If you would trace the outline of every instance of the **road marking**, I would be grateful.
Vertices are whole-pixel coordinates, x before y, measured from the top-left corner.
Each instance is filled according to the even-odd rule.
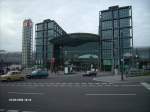
[[[86,83],[80,83],[83,85],[88,84]]]
[[[112,86],[110,85],[103,85],[106,86]]]
[[[24,112],[36,112],[34,111],[21,111]]]
[[[78,87],[76,86],[87,87],[85,86],[90,87],[111,87],[109,86],[118,87],[134,87],[143,86],[140,84],[133,85],[129,84],[130,85],[126,84],[122,84],[118,85],[120,84],[104,83],[106,82],[102,83],[87,83],[83,82],[79,83],[69,82],[68,83],[64,82],[60,83],[61,82],[51,83],[38,83],[40,82],[36,83],[30,83],[26,82],[28,83],[19,83],[13,84],[15,83],[11,84],[13,83],[5,84],[0,85],[1,86],[15,86],[19,87],[24,86],[25,88],[25,86],[29,87],[33,87],[31,86],[36,87],[34,86],[39,87]]]
[[[5,112],[19,112],[19,110],[8,110]]]
[[[106,82],[102,83],[104,85],[109,83],[104,83]]]
[[[145,82],[144,82],[142,83],[141,83],[146,89],[150,90],[150,84],[149,84]]]
[[[137,94],[133,93],[129,93],[131,94],[84,94],[87,96],[135,96]]]
[[[34,111],[21,111],[24,112],[36,112]]]
[[[30,93],[18,92],[7,92],[10,94],[25,94],[38,95],[43,95],[45,93]]]
[[[23,110],[25,111],[13,110],[7,110],[7,111],[4,109],[0,109],[0,112],[36,112],[34,111],[27,111]]]
[[[0,109],[0,112],[4,112],[6,110],[4,109]]]
[[[119,85],[112,85],[115,87],[119,87]]]
[[[119,86],[130,87],[137,87],[142,85],[121,85]]]

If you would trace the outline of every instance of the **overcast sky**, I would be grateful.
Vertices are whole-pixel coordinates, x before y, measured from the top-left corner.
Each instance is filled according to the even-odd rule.
[[[6,50],[9,51],[21,51],[22,47],[22,23],[24,19],[26,19],[31,18],[34,23],[35,24],[49,18],[56,21],[67,33],[82,32],[94,33],[97,34],[98,32],[98,21],[99,11],[102,10],[106,9],[110,6],[116,5],[123,6],[131,5],[133,10],[133,19],[134,41],[134,46],[150,46],[150,0],[0,0],[0,49]]]

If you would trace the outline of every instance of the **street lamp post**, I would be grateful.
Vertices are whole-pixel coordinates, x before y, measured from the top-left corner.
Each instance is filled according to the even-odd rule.
[[[122,82],[124,80],[123,75],[123,68],[124,60],[123,56],[124,52],[124,50],[123,46],[124,48],[123,43],[123,33],[121,33],[121,36],[119,40],[119,45],[120,55],[119,60],[120,58],[120,66],[121,78]]]
[[[124,80],[123,76],[124,70],[124,59],[122,57],[121,62],[121,80]]]

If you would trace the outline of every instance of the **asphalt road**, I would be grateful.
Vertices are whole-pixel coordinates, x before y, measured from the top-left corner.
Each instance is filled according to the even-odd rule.
[[[34,79],[22,81],[14,82],[0,82],[0,112],[150,112],[150,90],[143,84],[149,84],[147,83],[142,84],[138,83],[114,84],[113,83],[99,82],[94,81],[92,77],[83,77],[79,75],[72,75],[68,76],[54,76],[47,79]]]

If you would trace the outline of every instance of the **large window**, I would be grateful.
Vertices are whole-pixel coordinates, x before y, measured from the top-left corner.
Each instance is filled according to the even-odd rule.
[[[126,18],[124,19],[120,19],[120,27],[127,27],[131,26],[131,19],[130,18]]]
[[[41,30],[39,33],[38,31],[36,35],[37,37],[38,38],[44,37],[43,36],[43,32]]]
[[[131,16],[131,10],[128,8],[124,8],[126,9],[121,9],[119,10],[119,14],[120,18]]]
[[[121,29],[120,31],[120,35],[124,37],[120,37],[123,38],[124,38],[132,36],[132,30],[129,28],[124,28],[126,29]]]
[[[111,31],[113,30],[105,30],[107,31],[102,31],[102,39],[112,39],[113,32]]]
[[[102,29],[112,29],[112,21],[105,21],[103,22],[102,23]]]
[[[114,30],[114,38],[118,38],[119,36],[119,30]]]
[[[53,22],[49,22],[48,25],[48,29],[53,29],[54,22],[53,24]]]
[[[112,12],[110,11],[106,11],[108,12],[102,12],[101,16],[102,14],[102,20],[107,20],[112,19]]]
[[[47,30],[47,23],[44,23],[44,29]]]
[[[43,24],[37,24],[37,31],[42,30],[43,30]]]
[[[37,38],[36,41],[36,45],[42,45],[43,43],[43,39]]]
[[[117,48],[118,48],[119,44],[118,40],[116,38],[114,41],[114,47]]]
[[[54,31],[52,30],[48,30],[48,36],[53,36],[54,35]]]
[[[114,28],[119,28],[118,20],[114,20]]]
[[[112,57],[112,55],[111,50],[103,50],[102,55],[103,59],[111,59]]]
[[[120,39],[120,47],[127,48],[131,47],[130,46],[130,41],[132,40],[128,39]]]
[[[41,54],[43,50],[43,49],[42,45],[37,45],[36,48],[36,52],[40,53]]]
[[[116,11],[113,11],[113,18],[116,19],[118,18],[118,10],[114,10]]]
[[[103,41],[102,44],[102,49],[111,49],[112,47],[112,42]]]
[[[103,64],[106,65],[112,65],[112,60],[103,60]]]

